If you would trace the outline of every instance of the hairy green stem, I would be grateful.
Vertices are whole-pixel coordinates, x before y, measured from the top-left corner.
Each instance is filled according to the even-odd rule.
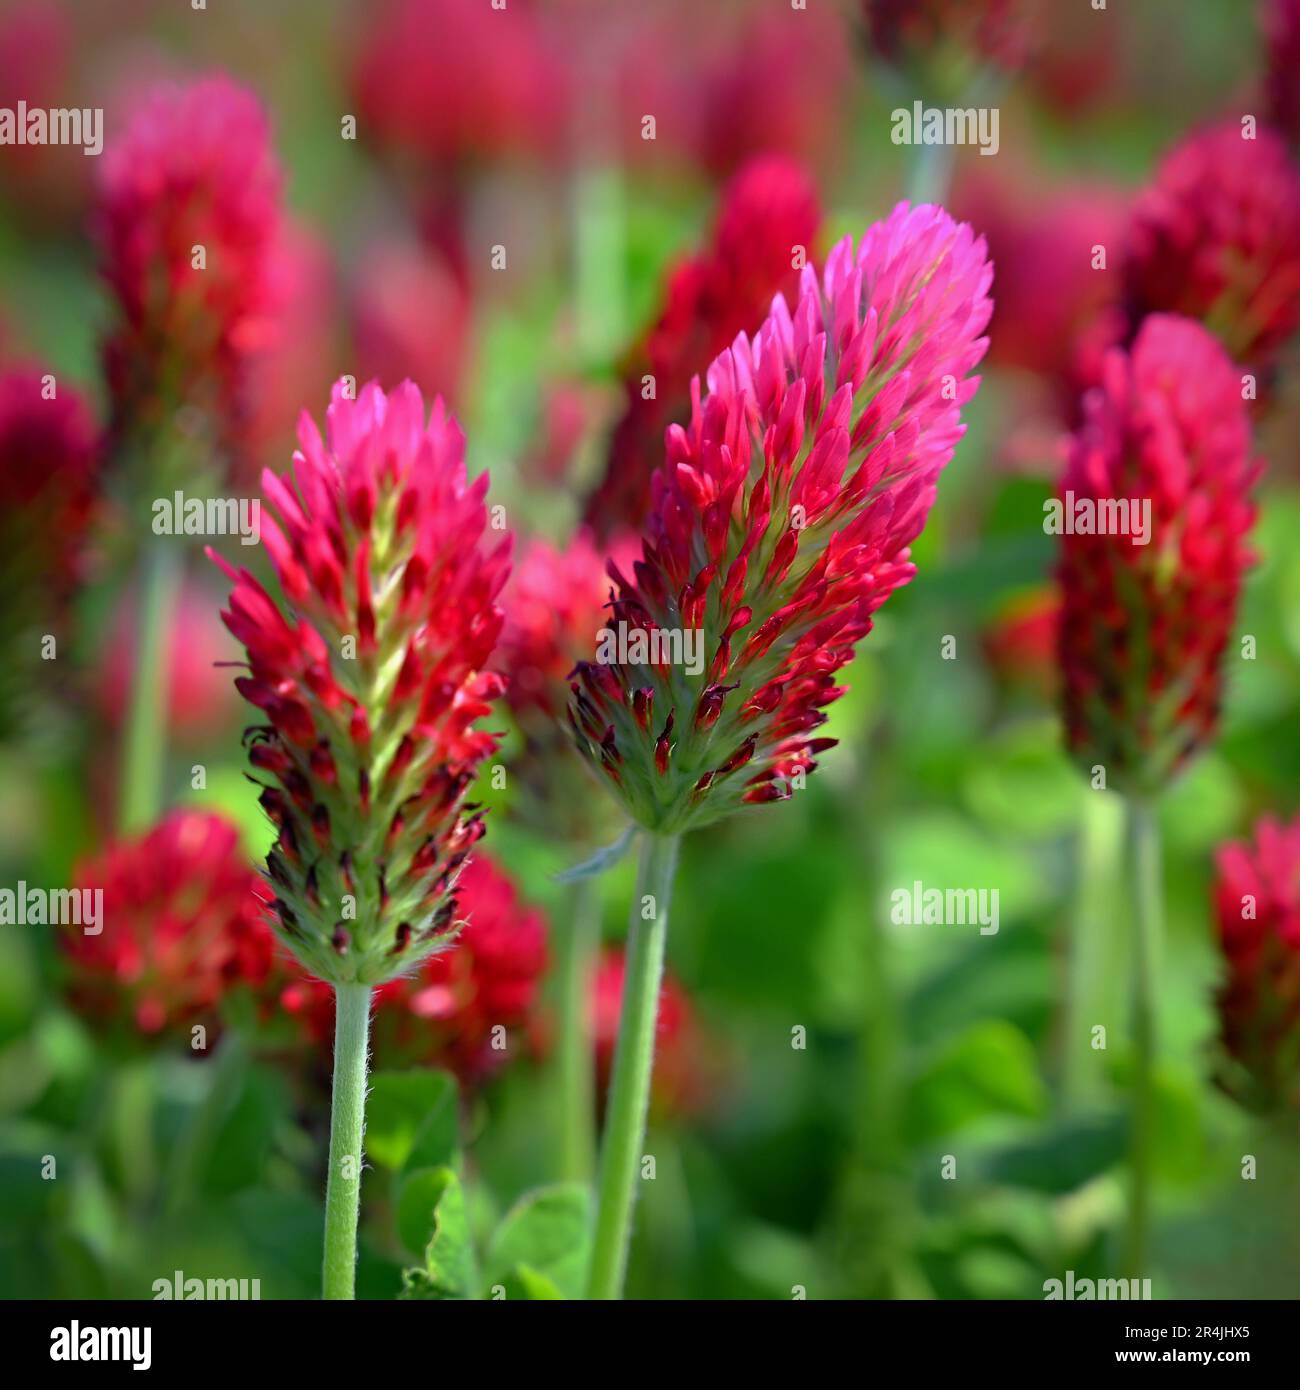
[[[590,1183],[595,1168],[595,1077],[591,1030],[592,986],[600,936],[600,880],[593,875],[574,884],[568,926],[556,933],[557,953],[556,967],[558,1030],[554,1072],[558,1134],[557,1168],[560,1179]]]
[[[1134,887],[1134,931],[1133,1022],[1134,1075],[1132,1095],[1131,1166],[1131,1189],[1126,1267],[1130,1278],[1148,1277],[1146,1266],[1150,1216],[1154,1129],[1154,1069],[1157,1044],[1156,1009],[1154,986],[1162,924],[1161,862],[1158,825],[1153,805],[1132,797],[1127,804],[1127,828]]]
[[[120,771],[119,794],[119,828],[130,833],[149,827],[156,819],[162,806],[163,777],[168,721],[167,698],[167,643],[180,568],[179,558],[172,544],[165,542],[148,546],[140,587],[134,677]]]
[[[1061,1100],[1065,1109],[1075,1109],[1098,1095],[1101,1075],[1100,1054],[1092,1049],[1091,1029],[1110,1015],[1107,982],[1116,963],[1109,958],[1113,923],[1123,913],[1119,895],[1125,829],[1121,802],[1110,793],[1089,789],[1080,792],[1083,799],[1076,853],[1076,877],[1067,966],[1067,992],[1061,1042]]]
[[[334,1066],[326,1203],[323,1271],[323,1297],[327,1300],[346,1300],[354,1298],[357,1243],[371,989],[363,984],[337,985]]]
[[[645,831],[642,842],[635,899],[631,916],[619,1029],[602,1146],[596,1225],[587,1297],[605,1301],[621,1298],[626,1269],[633,1207],[649,1103],[659,994],[662,980],[671,893],[679,843],[678,836],[657,836]]]

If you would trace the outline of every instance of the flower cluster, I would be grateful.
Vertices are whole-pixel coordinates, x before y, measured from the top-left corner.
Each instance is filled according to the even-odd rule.
[[[708,368],[706,396],[694,382],[690,422],[669,430],[666,461],[657,474],[642,553],[629,579],[616,564],[611,620],[627,638],[626,659],[579,663],[569,714],[581,750],[614,787],[633,818],[658,833],[676,833],[726,814],[740,804],[785,799],[795,776],[812,770],[816,756],[834,741],[815,736],[827,706],[843,692],[834,680],[884,600],[915,573],[907,549],[923,527],[942,471],[962,433],[959,410],[979,386],[968,374],[984,354],[992,275],[983,242],[937,207],[901,205],[867,231],[856,251],[847,237],[829,256],[822,279],[806,267],[793,313],[780,296],[753,340],[743,335]],[[698,675],[681,660],[687,641],[702,643]]]
[[[1256,1097],[1263,1103],[1300,1101],[1300,817],[1285,825],[1267,816],[1256,826],[1253,842],[1228,844],[1218,852],[1215,898],[1220,943],[1225,961],[1225,976],[1218,998],[1222,1040],[1228,1054],[1241,1066]]]
[[[113,404],[115,435],[160,428],[179,406],[201,404],[226,436],[235,434],[246,409],[244,373],[247,357],[267,344],[275,308],[273,255],[280,229],[281,174],[270,145],[268,122],[256,97],[224,76],[212,76],[185,86],[159,86],[138,106],[124,132],[109,142],[102,157],[95,219],[104,275],[116,301],[116,318],[105,348],[105,368]]]
[[[1120,529],[1121,511],[1111,506],[1113,524],[1064,535],[1059,566],[1062,603],[1060,638],[1066,729],[1070,748],[1085,766],[1103,765],[1112,785],[1149,794],[1157,789],[1214,733],[1220,709],[1223,654],[1230,638],[1242,577],[1251,559],[1246,540],[1256,512],[1248,494],[1259,470],[1250,453],[1250,430],[1238,375],[1217,341],[1197,323],[1176,316],[1154,315],[1144,323],[1129,354],[1114,348],[1104,366],[1103,385],[1085,400],[1085,419],[1073,439],[1061,490],[1105,518],[1100,504],[1127,502],[1128,527]],[[1137,542],[1142,512],[1149,507],[1147,543]]]
[[[70,995],[77,1008],[98,1023],[122,1022],[149,1036],[186,1024],[212,1009],[237,985],[258,989],[272,970],[274,941],[265,917],[269,894],[241,851],[238,828],[217,815],[184,809],[173,812],[145,834],[110,844],[99,856],[82,862],[73,874],[76,888],[103,890],[102,914],[97,935],[73,928],[60,938],[71,969]]]
[[[1300,175],[1279,135],[1265,127],[1249,134],[1235,119],[1198,132],[1181,142],[1164,160],[1152,185],[1142,192],[1133,209],[1125,273],[1131,319],[1136,324],[1149,312],[1171,312],[1197,319],[1216,333],[1235,361],[1266,366],[1300,323]]]
[[[664,429],[689,411],[691,377],[729,345],[737,333],[751,329],[766,313],[774,294],[796,290],[799,248],[808,256],[821,217],[814,188],[802,168],[784,157],[768,156],[752,160],[733,178],[724,191],[711,241],[704,251],[683,261],[670,273],[662,313],[643,344],[630,355],[625,375],[626,407],[612,437],[605,477],[586,505],[585,519],[602,541],[620,527],[641,528],[649,506],[651,481],[663,458]],[[653,395],[647,395],[646,377],[653,380]]]
[[[536,1034],[539,993],[547,958],[547,923],[541,912],[523,903],[510,879],[481,852],[466,863],[457,885],[458,910],[465,922],[450,949],[427,957],[413,976],[388,981],[375,991],[373,1029],[377,1049],[387,1065],[443,1065],[468,1082],[479,1081],[517,1052],[512,1034],[519,1033],[531,1044]],[[326,1046],[334,1029],[334,991],[318,980],[296,979],[283,986],[279,1002],[299,1020],[311,1041]]]
[[[275,888],[281,939],[310,973],[327,982],[377,984],[412,969],[440,945],[455,919],[457,874],[483,829],[482,812],[463,801],[481,761],[496,748],[497,736],[474,728],[502,687],[501,678],[484,670],[503,621],[496,600],[509,571],[510,535],[487,546],[486,475],[467,483],[462,432],[437,399],[427,420],[419,389],[406,381],[388,396],[372,382],[354,400],[340,381],[327,411],[327,441],[304,413],[291,481],[266,471],[262,485],[276,517],[263,515],[262,534],[286,601],[283,611],[251,574],[219,562],[235,585],[223,619],[248,650],[249,672],[236,687],[270,722],[249,731],[251,764],[265,777],[261,801],[280,831],[266,866]]]

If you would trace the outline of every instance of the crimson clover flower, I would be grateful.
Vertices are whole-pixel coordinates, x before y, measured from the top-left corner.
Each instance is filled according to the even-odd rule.
[[[74,873],[75,888],[103,890],[101,928],[95,935],[74,928],[60,938],[71,971],[70,996],[79,1010],[99,1025],[123,1020],[143,1034],[154,1035],[184,1025],[216,1007],[230,990],[242,985],[257,989],[272,971],[274,941],[265,917],[269,893],[241,850],[238,828],[218,815],[192,810],[173,811],[146,833],[112,842],[102,852],[79,863]]]
[[[1191,134],[1164,159],[1152,184],[1138,197],[1132,213],[1125,276],[1132,322],[1152,312],[1175,313],[1198,319],[1215,332],[1235,361],[1267,367],[1300,323],[1300,171],[1291,160],[1284,142],[1274,131],[1261,126],[1250,139],[1236,119]]]
[[[1214,892],[1220,946],[1224,956],[1225,974],[1218,996],[1221,1036],[1226,1051],[1242,1068],[1250,1090],[1262,1103],[1293,1103],[1300,1098],[1300,817],[1284,824],[1271,817],[1262,818],[1249,842],[1224,845],[1216,855],[1217,875]]]
[[[353,399],[343,381],[333,389],[325,440],[304,412],[291,476],[263,473],[264,492],[275,516],[262,515],[262,535],[284,595],[281,606],[246,569],[238,572],[213,555],[235,585],[223,619],[247,649],[249,671],[235,685],[268,721],[247,731],[251,764],[264,780],[261,801],[280,833],[267,861],[281,940],[311,975],[334,984],[376,985],[415,968],[440,945],[456,919],[456,877],[484,828],[481,809],[465,803],[466,791],[498,737],[475,727],[502,689],[501,677],[484,670],[503,622],[496,600],[509,570],[510,535],[487,542],[486,476],[467,482],[462,431],[438,398],[427,419],[419,390],[408,381],[388,395],[371,382]]]
[[[1062,595],[1059,645],[1068,746],[1083,766],[1105,766],[1111,784],[1144,794],[1156,791],[1214,734],[1221,702],[1223,657],[1231,635],[1242,578],[1252,559],[1246,540],[1256,513],[1249,494],[1259,470],[1250,450],[1250,429],[1238,373],[1217,341],[1199,324],[1170,314],[1146,319],[1129,354],[1113,348],[1105,363],[1102,386],[1085,398],[1083,423],[1073,438],[1061,489],[1077,507],[1127,501],[1130,527],[1063,535],[1058,574]],[[1137,542],[1146,511],[1147,540]]]
[[[202,405],[232,438],[246,415],[246,369],[249,356],[266,346],[277,309],[274,256],[281,226],[281,175],[271,147],[268,121],[257,97],[222,74],[183,85],[159,85],[133,111],[124,132],[108,140],[100,165],[95,220],[104,276],[113,294],[117,312],[104,352],[116,436],[158,428],[181,406]]]
[[[650,504],[651,481],[662,460],[664,429],[689,411],[691,377],[732,343],[734,336],[761,320],[776,293],[797,289],[796,248],[809,252],[821,218],[812,180],[797,162],[781,156],[761,156],[745,164],[725,188],[709,246],[678,264],[669,274],[662,313],[642,344],[629,355],[624,384],[626,406],[612,436],[605,476],[588,501],[583,518],[602,542],[621,527],[641,528]],[[653,396],[647,396],[644,377],[653,377]]]
[[[664,836],[723,817],[741,804],[785,799],[795,774],[809,772],[832,741],[816,735],[826,707],[843,693],[835,678],[889,595],[913,576],[908,547],[924,527],[940,474],[963,431],[959,411],[979,386],[968,374],[985,352],[992,272],[982,241],[937,206],[903,204],[867,231],[856,249],[847,238],[831,252],[822,277],[805,268],[793,312],[780,296],[752,341],[742,333],[708,368],[706,393],[694,382],[690,422],[669,429],[666,460],[656,475],[642,553],[630,576],[611,563],[616,592],[608,623],[625,639],[623,660],[579,662],[569,713],[580,751],[603,773],[635,821]],[[699,644],[697,665],[681,660],[688,641]]]

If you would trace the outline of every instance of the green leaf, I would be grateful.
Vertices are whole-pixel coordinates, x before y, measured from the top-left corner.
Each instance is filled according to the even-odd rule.
[[[530,1298],[540,1297],[544,1281],[555,1288],[561,1297],[580,1298],[586,1275],[592,1236],[589,1192],[582,1184],[566,1183],[538,1189],[522,1197],[503,1219],[493,1237],[488,1260],[489,1284],[504,1284],[509,1297],[512,1279],[518,1288],[532,1288],[534,1292],[515,1295]]]
[[[470,1298],[477,1283],[476,1262],[468,1223],[464,1193],[456,1174],[448,1167],[417,1169],[402,1180],[397,1206],[397,1227],[403,1244],[414,1253],[423,1254],[425,1266],[420,1280],[403,1282],[420,1288],[412,1297],[460,1299]]]
[[[1049,1096],[1038,1072],[1033,1047],[1020,1029],[998,1019],[974,1026],[936,1056],[914,1084],[909,1095],[907,1126],[910,1140],[922,1143],[954,1132],[989,1115],[1013,1115],[1036,1118],[1046,1114]]]
[[[989,1168],[989,1177],[996,1182],[1056,1195],[1072,1192],[1111,1168],[1123,1157],[1127,1143],[1126,1119],[1122,1114],[1088,1117],[1066,1122],[1023,1144],[1008,1148],[993,1156]]]
[[[397,1172],[408,1167],[435,1167],[454,1163],[459,1151],[457,1082],[450,1074],[430,1069],[413,1069],[405,1072],[375,1072],[367,1104],[366,1155],[374,1164]]]

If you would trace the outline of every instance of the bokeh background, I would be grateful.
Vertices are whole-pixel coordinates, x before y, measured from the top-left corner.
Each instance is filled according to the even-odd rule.
[[[1024,61],[973,65],[958,17],[893,64],[869,42],[860,7],[846,2],[510,0],[508,31],[483,0],[402,0],[378,4],[8,0],[0,8],[0,104],[102,105],[109,147],[133,98],[155,81],[226,72],[265,103],[285,181],[292,277],[282,336],[254,372],[255,412],[237,453],[242,478],[287,465],[299,410],[319,415],[341,373],[443,393],[465,425],[471,473],[486,470],[516,532],[565,545],[603,474],[630,371],[680,263],[710,247],[728,181],[757,156],[783,155],[804,167],[822,209],[813,258],[937,174],[889,136],[894,107],[972,89],[1001,112],[999,155],[957,150],[944,201],[990,237],[998,310],[983,384],[916,555],[920,576],[889,603],[853,665],[828,731],[842,741],[800,794],[688,838],[668,951],[677,989],[671,1075],[651,1124],[656,1180],[642,1184],[628,1294],[661,1298],[869,1297],[1038,1298],[1046,1278],[1114,1276],[1125,1191],[1127,900],[1118,872],[1121,812],[1066,760],[1055,701],[1050,590],[1055,544],[1040,525],[1075,405],[1062,384],[1061,342],[1114,302],[1126,209],[1173,144],[1203,121],[1263,109],[1267,55],[1255,5],[1224,0],[1032,5],[1033,45]],[[260,1277],[263,1297],[314,1297],[318,1287],[328,1060],[275,1013],[230,1002],[241,1045],[232,1061],[192,1051],[188,1026],[151,1035],[78,1004],[54,928],[4,926],[0,931],[0,1285],[5,1297],[147,1296],[159,1276]],[[1157,1296],[1291,1297],[1300,1286],[1300,1140],[1294,1114],[1254,1114],[1220,1085],[1213,851],[1264,813],[1294,814],[1300,782],[1300,501],[1295,443],[1300,377],[1292,344],[1257,420],[1267,473],[1239,628],[1258,638],[1257,660],[1230,660],[1223,735],[1163,799],[1168,930],[1160,963],[1159,1151],[1153,1279]],[[0,745],[0,883],[62,885],[111,839],[134,643],[132,543],[109,460],[56,660],[22,676],[21,621],[3,624],[21,716]],[[39,361],[108,419],[99,352],[113,309],[96,265],[94,161],[72,149],[0,149],[0,366]],[[240,825],[251,864],[269,837],[239,746],[245,717],[221,661],[237,658],[218,616],[225,588],[193,546],[170,631],[166,804],[219,811]],[[461,1095],[462,1166],[480,1231],[553,1171],[545,981],[530,1020],[530,1044]],[[554,877],[591,849],[517,814],[513,787],[492,789],[488,850],[527,901],[562,923],[573,897]],[[914,882],[999,889],[1000,931],[891,925],[890,893]],[[363,1193],[362,1297],[394,1297],[404,1261],[393,1232],[392,1171],[373,1156]],[[1119,1021],[1106,1051],[1070,1060],[1061,1042],[1073,987],[1097,1016]],[[622,939],[633,874],[626,861],[599,880],[604,938]],[[559,793],[590,821],[594,844],[620,833],[612,809],[577,774]],[[1070,941],[1089,942],[1090,980],[1071,984]],[[1080,266],[1096,241],[1114,248],[1111,270]],[[179,1197],[170,1179],[198,1151],[197,1169]],[[7,496],[6,537],[25,522]]]

